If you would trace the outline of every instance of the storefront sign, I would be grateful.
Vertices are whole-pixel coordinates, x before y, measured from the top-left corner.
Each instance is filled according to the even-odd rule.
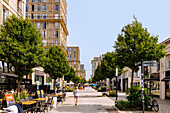
[[[7,94],[5,95],[7,106],[8,107],[15,104],[15,102],[13,94]]]
[[[35,70],[35,74],[38,75],[44,75],[44,72],[39,70]]]

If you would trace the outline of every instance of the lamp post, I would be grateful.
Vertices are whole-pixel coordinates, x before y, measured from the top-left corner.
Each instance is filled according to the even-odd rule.
[[[116,68],[116,99],[117,101],[117,96],[118,84],[117,80],[118,74],[118,68]]]

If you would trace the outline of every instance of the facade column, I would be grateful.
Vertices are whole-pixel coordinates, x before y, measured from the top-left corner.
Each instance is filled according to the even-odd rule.
[[[165,56],[164,58],[160,60],[160,95],[160,99],[165,99],[165,82],[163,81],[161,81],[164,77],[165,79],[165,69],[166,61]]]

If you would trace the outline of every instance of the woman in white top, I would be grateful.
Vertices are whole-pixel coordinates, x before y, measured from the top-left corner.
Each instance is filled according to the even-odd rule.
[[[77,86],[73,92],[74,97],[75,101],[75,105],[77,105],[77,104],[79,93],[78,87]]]

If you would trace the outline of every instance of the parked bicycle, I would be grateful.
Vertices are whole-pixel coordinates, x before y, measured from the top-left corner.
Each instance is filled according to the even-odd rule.
[[[157,113],[159,110],[159,105],[157,101],[158,100],[151,99],[151,111],[154,107],[154,109]]]

